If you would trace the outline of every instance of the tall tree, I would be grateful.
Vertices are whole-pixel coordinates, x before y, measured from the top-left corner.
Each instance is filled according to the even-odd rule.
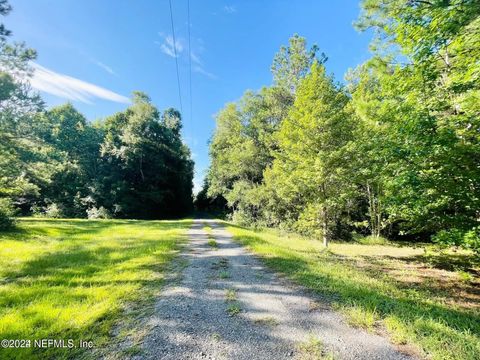
[[[352,187],[346,176],[346,147],[352,139],[353,123],[347,109],[349,99],[343,90],[336,85],[331,77],[327,76],[323,65],[314,62],[310,72],[299,85],[295,102],[288,116],[284,121],[278,134],[279,148],[271,169],[266,179],[266,184],[275,190],[281,198],[295,208],[290,215],[295,217],[297,229],[310,232],[320,228],[324,243],[328,245],[332,228],[343,207]]]
[[[105,139],[101,147],[102,161],[100,180],[95,191],[98,198],[97,202],[117,216],[139,218],[157,218],[183,215],[192,209],[192,189],[193,165],[188,148],[184,145],[180,137],[181,121],[180,115],[177,111],[169,110],[161,117],[159,111],[151,104],[150,100],[144,93],[134,93],[133,105],[123,112],[118,113],[105,120]]]
[[[273,160],[273,152],[278,147],[275,135],[293,103],[295,89],[298,83],[308,72],[318,50],[315,45],[308,51],[305,39],[295,34],[290,40],[288,47],[283,46],[275,56],[272,67],[274,82],[273,87],[266,87],[257,92],[247,91],[241,99],[236,103],[227,104],[216,117],[217,127],[210,144],[211,165],[208,176],[209,186],[208,194],[213,197],[220,195],[227,199],[229,206],[233,209],[235,218],[241,222],[250,223],[266,220],[263,211],[264,193],[260,186],[263,181],[263,173]],[[323,54],[320,61],[325,60]]]
[[[37,121],[42,124],[40,134],[44,141],[51,146],[58,161],[59,165],[50,182],[41,187],[40,196],[35,206],[47,206],[53,204],[59,209],[59,215],[70,217],[85,217],[91,204],[90,197],[90,190],[92,183],[97,176],[100,145],[104,136],[101,129],[90,124],[81,113],[76,110],[71,104],[65,104],[51,109],[37,116]]]
[[[363,106],[363,118],[378,122],[388,129],[385,139],[390,139],[387,153],[391,170],[386,189],[390,216],[400,223],[404,232],[415,233],[423,232],[447,234],[451,233],[456,242],[462,242],[460,233],[467,234],[478,230],[478,223],[480,203],[479,173],[480,165],[478,158],[480,139],[479,103],[480,89],[479,83],[480,69],[480,3],[470,0],[395,1],[369,0],[363,2],[363,12],[359,22],[361,28],[374,27],[379,36],[375,43],[376,57],[365,66],[367,73],[360,82],[360,90],[353,94]],[[378,85],[369,89],[363,85],[368,76],[374,76]]]
[[[17,205],[22,203],[24,197],[38,192],[38,184],[49,180],[51,172],[51,165],[48,148],[36,134],[37,127],[33,125],[35,113],[43,109],[43,103],[37,94],[31,91],[28,80],[32,73],[30,62],[37,56],[35,51],[26,47],[23,43],[12,43],[8,42],[11,32],[1,23],[0,28],[0,218],[0,222],[6,226],[11,223],[5,214],[11,213],[12,203]],[[11,8],[7,1],[0,1],[0,15],[5,16],[10,12]]]
[[[307,74],[314,60],[316,60],[322,64],[327,60],[326,55],[322,53],[318,59],[316,57],[319,49],[317,45],[313,45],[311,49],[308,50],[306,46],[306,39],[296,34],[289,39],[289,46],[281,46],[280,50],[274,57],[271,69],[274,79],[275,85],[286,89],[294,94],[300,82]]]

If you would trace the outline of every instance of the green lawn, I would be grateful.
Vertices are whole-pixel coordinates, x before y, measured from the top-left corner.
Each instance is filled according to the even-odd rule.
[[[109,343],[109,334],[113,325],[126,318],[125,308],[150,301],[162,282],[165,265],[177,254],[191,221],[78,220],[22,219],[18,223],[18,230],[0,234],[0,339],[57,339],[92,340],[96,349],[100,349]],[[76,349],[66,349],[50,348],[45,350],[31,349],[0,349],[0,358],[69,358],[80,355],[88,357],[91,353]]]
[[[414,248],[394,244],[370,245],[355,243],[333,243],[326,252],[320,242],[271,230],[254,231],[234,226],[228,226],[234,238],[262,257],[268,266],[286,275],[293,280],[327,297],[345,316],[352,325],[363,327],[373,332],[387,330],[394,343],[410,346],[422,356],[434,359],[478,359],[480,352],[480,301],[479,260],[466,253],[450,253],[439,255],[427,252],[421,247]]]

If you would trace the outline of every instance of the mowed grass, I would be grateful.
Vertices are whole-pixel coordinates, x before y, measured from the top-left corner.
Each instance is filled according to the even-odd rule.
[[[125,312],[129,306],[151,300],[161,284],[166,266],[178,251],[191,221],[75,220],[23,219],[18,221],[18,230],[0,233],[0,339],[58,339],[91,340],[97,350],[108,345],[112,326],[126,317]],[[93,356],[91,352],[75,349],[50,348],[46,349],[27,348],[23,349],[0,349],[0,359],[15,358],[21,359],[44,358],[56,359]]]
[[[334,306],[344,313],[348,322],[373,332],[382,332],[386,329],[393,343],[403,345],[422,357],[434,359],[480,359],[480,302],[479,259],[468,253],[450,253],[438,254],[426,252],[422,247],[401,246],[391,243],[383,245],[368,245],[357,243],[332,243],[327,251],[322,246],[321,242],[271,230],[250,230],[230,225],[227,229],[234,235],[234,239],[240,242],[262,257],[267,265],[303,285],[328,298]]]

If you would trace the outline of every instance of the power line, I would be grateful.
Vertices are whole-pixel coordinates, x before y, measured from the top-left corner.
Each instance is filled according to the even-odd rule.
[[[173,46],[175,59],[176,67],[177,80],[179,97],[180,107],[181,113],[183,113],[183,108],[182,104],[181,91],[180,82],[179,71],[178,62],[177,49],[176,45],[177,45],[175,36],[174,25],[173,17],[172,4],[171,0],[169,0],[170,13],[171,23],[173,42]]]
[[[192,82],[192,67],[191,46],[191,42],[190,25],[191,27],[190,20],[190,0],[187,0],[187,17],[188,37],[188,41],[189,63],[189,88],[190,110],[190,122],[192,122],[193,113]]]

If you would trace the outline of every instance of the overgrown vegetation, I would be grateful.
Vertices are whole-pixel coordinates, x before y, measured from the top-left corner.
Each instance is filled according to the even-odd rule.
[[[311,335],[307,341],[302,342],[297,345],[297,349],[300,355],[301,360],[335,360],[333,353],[325,351],[323,343],[317,338]]]
[[[218,249],[218,244],[215,239],[211,238],[210,238],[207,243],[209,246],[215,249]]]
[[[264,316],[262,317],[258,317],[253,320],[254,323],[258,325],[267,326],[273,327],[279,324],[278,320],[274,317],[270,316]]]
[[[372,43],[372,58],[346,74],[346,85],[337,83],[327,71],[326,55],[318,53],[318,47],[307,48],[305,39],[297,35],[291,38],[288,46],[280,49],[272,65],[273,85],[256,92],[249,91],[237,102],[227,104],[216,116],[217,126],[210,145],[211,163],[205,190],[213,200],[225,198],[231,211],[231,218],[239,224],[288,228],[323,239],[326,245],[331,238],[350,240],[353,232],[378,238],[431,241],[443,246],[480,251],[480,156],[480,2],[472,0],[427,1],[393,0],[363,0],[361,13],[356,25],[361,30],[374,30],[375,37]]]
[[[192,210],[192,190],[193,164],[189,150],[182,140],[180,132],[182,127],[181,115],[177,110],[169,108],[161,114],[145,93],[134,92],[131,105],[126,110],[91,123],[69,103],[46,110],[45,105],[38,95],[31,90],[29,82],[35,68],[32,62],[36,57],[36,52],[23,44],[9,42],[10,31],[1,24],[0,31],[0,230],[10,228],[13,224],[12,216],[16,214],[62,218],[143,218],[156,219],[183,216]],[[12,9],[6,0],[1,0],[0,5],[0,15],[7,15]]]
[[[425,248],[394,244],[384,245],[367,245],[356,243],[332,243],[328,251],[317,241],[290,234],[272,230],[249,230],[230,225],[229,230],[234,234],[234,238],[262,257],[267,265],[289,277],[300,284],[330,299],[334,306],[344,313],[351,324],[376,332],[378,326],[385,327],[395,343],[417,345],[420,353],[433,359],[474,359],[480,352],[480,294],[478,290],[480,283],[480,262],[466,252],[459,251],[441,254],[429,253]]]
[[[133,302],[145,305],[160,288],[166,266],[177,252],[191,221],[81,220],[23,219],[18,221],[18,229],[0,234],[0,339],[40,339],[55,338],[94,341],[94,351],[109,345],[112,326],[119,321],[125,321]],[[32,347],[23,349],[0,349],[0,358],[30,358],[71,358],[80,354],[81,349],[66,349],[60,348],[36,349]]]
[[[227,289],[225,295],[225,301],[229,302],[236,301],[237,299],[237,290],[235,289]]]
[[[229,304],[226,310],[227,314],[232,317],[237,315],[241,312],[241,308],[240,307],[237,303]]]

